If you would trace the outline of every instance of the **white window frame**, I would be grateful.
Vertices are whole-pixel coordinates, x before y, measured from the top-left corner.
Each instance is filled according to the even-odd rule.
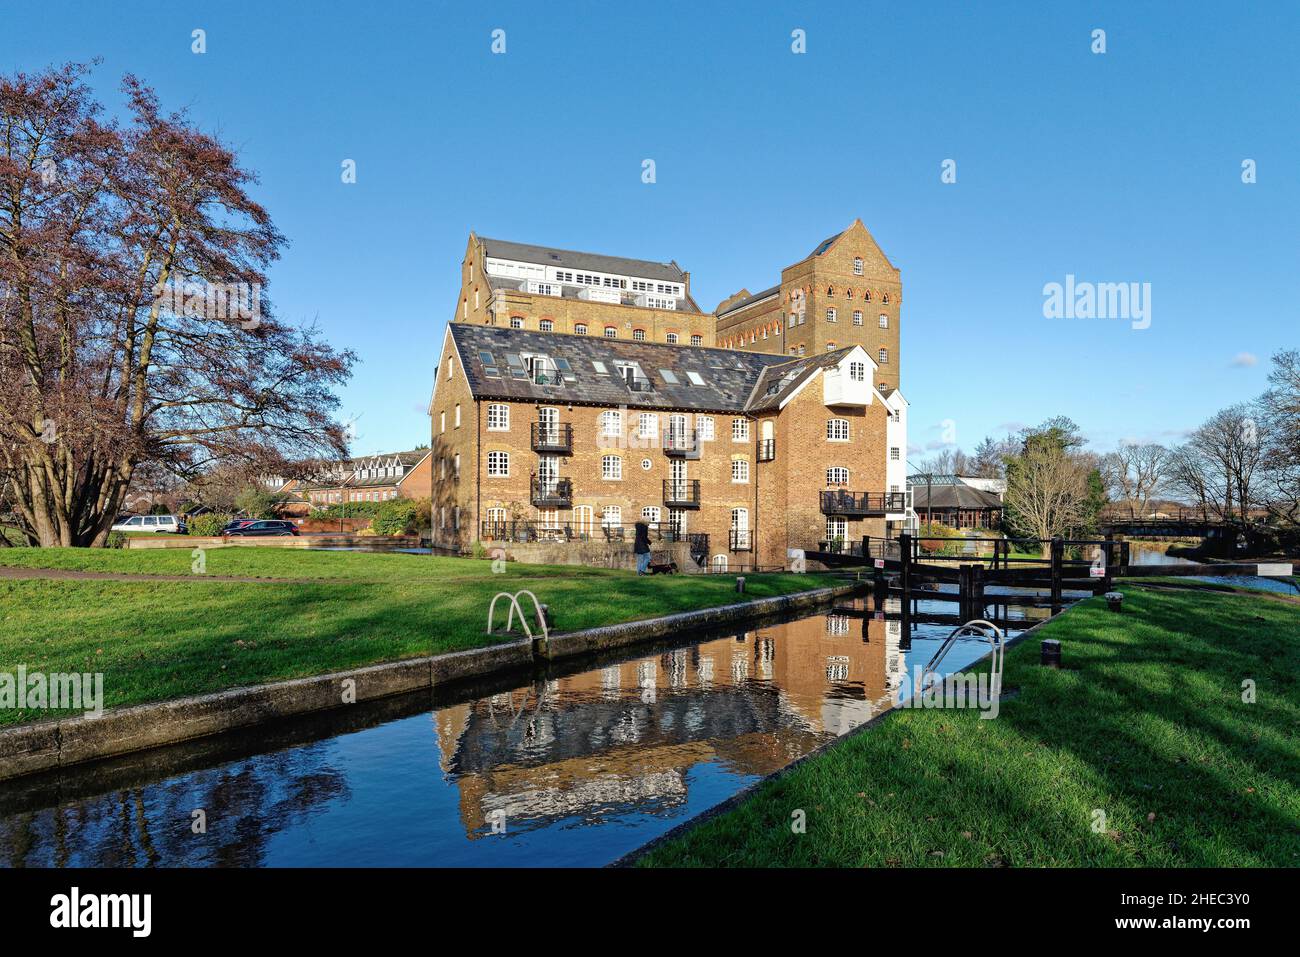
[[[606,455],[602,457],[601,464],[602,479],[608,481],[621,481],[623,477],[623,461],[621,457],[617,455]]]
[[[697,414],[695,421],[697,436],[698,441],[713,441],[715,437],[715,424],[714,417],[710,415],[701,415]]]
[[[849,420],[840,418],[832,418],[827,420],[826,435],[828,441],[837,442],[849,442],[851,439],[851,432]]]
[[[623,433],[622,416],[621,410],[605,410],[600,415],[600,436],[606,438],[621,438]]]
[[[886,329],[889,328],[889,315],[881,313],[878,318],[878,327]]]
[[[487,452],[487,477],[492,478],[508,478],[510,474],[510,453],[505,451],[495,450]]]
[[[750,479],[750,465],[747,459],[733,459],[731,465],[731,480],[733,484],[748,484]]]
[[[834,466],[826,468],[826,482],[827,486],[847,485],[849,481],[849,472],[848,468],[840,466]]]
[[[750,437],[749,420],[740,418],[736,418],[732,420],[732,442],[748,442]]]
[[[510,428],[510,405],[501,403],[492,403],[487,406],[487,431],[494,432],[508,432]]]

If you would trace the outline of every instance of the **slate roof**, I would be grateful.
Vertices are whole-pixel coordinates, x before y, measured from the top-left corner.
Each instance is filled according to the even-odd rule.
[[[963,484],[953,484],[933,485],[929,490],[931,494],[927,496],[927,486],[925,482],[913,479],[909,484],[913,494],[913,509],[919,513],[925,508],[944,509],[1002,509],[1002,504],[997,495]]]
[[[428,449],[359,456],[337,464],[342,477],[327,476],[315,481],[301,483],[301,487],[306,490],[379,487],[394,486],[404,479],[405,474],[396,476],[369,476],[365,478],[358,478],[356,474],[363,464],[375,461],[376,465],[383,465],[396,458],[407,472],[429,454]]]
[[[826,251],[846,230],[842,230],[824,240],[810,253],[810,257],[819,255]]]
[[[765,369],[759,378],[747,407],[748,412],[759,412],[777,408],[784,399],[820,370],[836,366],[855,346],[849,346],[811,356],[797,357],[787,357],[787,361],[781,365]]]
[[[723,311],[718,313],[718,315],[725,315],[744,308],[756,302],[767,298],[779,292],[780,286],[779,284],[751,295],[729,306]]]
[[[633,276],[685,284],[686,274],[673,262],[665,263],[596,254],[479,237],[485,248],[486,254],[491,257],[574,269]]]
[[[455,322],[448,326],[474,397],[654,409],[679,409],[691,411],[745,412],[755,386],[766,369],[799,363],[813,364],[824,357],[794,357],[701,347],[685,347],[623,339],[548,333]],[[568,374],[561,368],[557,384],[541,386],[526,376],[512,376],[509,356],[519,357],[521,353],[539,354],[568,363]],[[635,362],[648,381],[647,391],[635,391],[627,386],[614,363]],[[592,363],[603,362],[609,374],[601,376]],[[687,372],[696,372],[704,384],[692,384]],[[489,366],[479,354],[489,352],[495,364]],[[666,380],[662,370],[667,370],[678,380],[675,384]]]

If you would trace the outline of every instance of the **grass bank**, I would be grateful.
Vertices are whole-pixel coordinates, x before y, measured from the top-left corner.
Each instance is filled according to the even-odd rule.
[[[487,606],[496,591],[528,588],[552,608],[558,629],[568,631],[730,603],[736,600],[733,576],[636,576],[627,572],[566,566],[505,565],[505,571],[494,575],[490,561],[428,556],[238,548],[207,551],[206,572],[190,581],[0,580],[0,672],[13,673],[20,664],[30,672],[103,672],[106,707],[117,707],[487,645],[494,640],[484,634]],[[123,573],[190,574],[190,552],[25,549],[0,555],[0,564]],[[804,575],[747,575],[746,597],[761,598],[828,585],[824,578]],[[2,709],[0,725],[59,716],[68,712]],[[304,583],[213,582],[212,575],[313,579]]]
[[[1004,685],[1020,690],[991,721],[972,711],[900,711],[764,786],[740,806],[657,848],[640,862],[643,866],[1106,866],[1299,866],[1300,858],[1300,606],[1219,592],[1166,592],[1127,586],[1124,614],[1109,613],[1100,599],[1087,601],[1007,653]],[[1038,667],[1039,636],[1061,639],[1066,670]],[[792,814],[806,812],[806,834],[792,833]],[[1256,703],[1243,703],[1243,681],[1254,681]]]

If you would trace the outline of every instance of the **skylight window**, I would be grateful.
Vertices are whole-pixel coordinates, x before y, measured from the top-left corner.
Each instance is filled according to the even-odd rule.
[[[610,374],[609,373],[608,369],[604,362],[595,360],[592,363],[597,374],[602,376]]]
[[[705,382],[701,375],[697,372],[693,371],[687,371],[686,375],[692,384],[698,386],[704,386]]]
[[[670,385],[675,385],[679,383],[679,380],[675,373],[670,370],[664,369],[660,369],[659,372],[664,382]]]

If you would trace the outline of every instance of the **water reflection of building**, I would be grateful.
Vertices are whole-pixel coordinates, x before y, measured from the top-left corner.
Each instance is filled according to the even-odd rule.
[[[846,732],[886,709],[905,671],[896,623],[873,618],[858,605],[841,614],[816,616],[605,667],[440,710],[434,713],[443,771],[457,781],[463,825],[470,836],[489,832],[493,813],[503,811],[511,832],[546,825],[566,816],[591,820],[612,812],[666,813],[685,803],[691,770],[714,761],[735,775],[768,775],[833,736]]]

